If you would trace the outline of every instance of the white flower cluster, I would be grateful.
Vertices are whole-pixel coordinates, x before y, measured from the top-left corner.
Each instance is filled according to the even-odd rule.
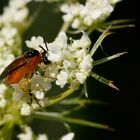
[[[34,96],[35,97],[29,105],[26,100],[22,100],[21,109],[21,115],[26,116],[30,115],[31,114],[33,110],[38,109],[41,105],[41,107],[45,107],[47,103],[47,99],[46,99],[44,94],[49,90],[53,87],[52,86],[51,83],[54,82],[59,86],[62,88],[67,84],[71,86],[69,87],[74,89],[74,90],[78,89],[79,85],[84,83],[88,76],[89,76],[92,69],[92,62],[93,62],[92,58],[89,53],[89,48],[91,43],[89,38],[87,34],[84,32],[82,32],[82,37],[79,39],[75,40],[71,38],[70,39],[70,43],[68,43],[68,38],[64,32],[60,32],[57,38],[51,43],[47,43],[48,50],[47,57],[51,62],[52,63],[46,66],[44,63],[41,63],[40,67],[43,71],[45,75],[43,76],[38,72],[35,73],[30,80],[30,88],[31,92]],[[42,51],[39,45],[40,45],[45,48],[45,44],[43,38],[40,36],[37,37],[33,36],[30,41],[26,40],[26,44],[29,48],[38,49],[38,51]],[[24,94],[19,85],[22,83],[22,79],[18,85],[13,85],[14,89],[15,89],[13,94],[14,98],[20,100]],[[19,93],[21,93],[20,95],[19,97]]]
[[[18,84],[14,84],[12,85],[14,89],[13,95],[13,99],[21,103],[21,105],[20,112],[22,116],[26,116],[30,115],[33,111],[34,110],[36,110],[40,108],[41,107],[45,107],[47,103],[47,99],[43,98],[45,97],[46,90],[47,91],[51,89],[51,85],[50,83],[51,81],[46,77],[42,76],[38,74],[34,74],[30,80],[30,87],[31,93],[30,95],[30,91],[28,91],[28,89],[24,89],[27,91],[24,91],[21,87],[22,82],[26,82],[24,80],[26,79],[22,79]],[[27,92],[27,95],[26,93],[24,92]],[[29,100],[29,104],[28,102]]]
[[[18,134],[17,136],[19,139],[20,140],[34,140],[32,139],[37,140],[48,140],[48,138],[46,134],[40,134],[37,136],[34,135],[32,130],[29,126],[25,126],[24,129],[25,129],[25,133]]]
[[[74,134],[75,133],[71,132],[67,134],[63,136],[62,136],[60,140],[73,140],[74,136]]]
[[[20,31],[21,29],[22,24],[25,24],[27,18],[29,13],[29,11],[27,7],[27,3],[31,1],[32,0],[21,0],[23,1],[15,0],[10,0],[9,3],[10,4],[6,7],[5,7],[2,15],[0,15],[0,74],[4,68],[11,62],[15,59],[14,53],[18,53],[17,48],[20,43],[20,39],[19,38],[20,34],[18,30],[20,25]]]
[[[8,27],[4,26],[0,31],[0,74],[6,66],[12,61],[16,58],[15,57],[12,52],[14,48],[13,47],[15,46],[13,46],[15,42],[15,37],[16,39],[17,32],[16,28],[12,27]]]
[[[32,129],[28,126],[24,126],[25,132],[17,135],[17,136],[19,139],[20,140],[34,140],[32,139],[37,140],[49,140],[48,136],[45,134],[40,134],[37,136],[34,135]],[[60,140],[73,140],[74,136],[74,133],[72,132],[69,133],[61,137]]]
[[[2,16],[0,16],[0,21],[3,21],[1,22],[5,24],[14,23],[22,23],[27,17],[29,13],[29,11],[27,7],[26,8],[27,3],[31,1],[32,0],[21,0],[23,1],[15,0],[10,0],[9,3],[9,5],[8,6],[4,8],[4,12]]]
[[[24,25],[28,16],[29,11],[26,4],[32,0],[21,0],[23,1],[15,0],[9,0],[9,4],[8,6],[4,8],[3,13],[4,14],[0,15],[0,73],[2,72],[4,68],[8,65],[15,59],[15,55],[19,55],[20,53],[20,49],[18,48],[21,44],[20,32],[22,24]],[[3,85],[5,84],[0,84],[0,90],[1,88],[0,95],[0,105],[1,107],[5,105],[6,101],[5,99],[4,101],[4,91],[2,87],[5,87],[7,90],[6,86]],[[20,25],[20,30],[19,28]]]
[[[76,3],[72,3],[68,4],[68,3],[62,5],[60,9],[65,15],[63,16],[63,20],[66,22],[72,22],[71,26],[75,29],[85,29],[90,26],[94,23],[98,21],[101,21],[106,19],[110,14],[113,10],[113,5],[119,1],[121,0],[86,0],[85,4],[82,4],[78,2]]]
[[[16,136],[20,139],[18,140],[27,140],[25,139],[29,140],[33,139],[33,133],[30,127],[26,126],[25,127],[25,133],[18,134],[18,136]]]
[[[63,88],[67,83],[71,85],[72,88],[77,88],[76,86],[80,85],[78,84],[83,84],[86,79],[89,75],[92,68],[92,61],[93,61],[90,55],[89,54],[90,40],[88,36],[85,32],[82,32],[83,34],[81,38],[76,40],[71,39],[71,43],[70,44],[66,43],[68,42],[68,38],[64,32],[60,32],[60,33],[54,42],[48,44],[49,53],[48,58],[48,59],[56,65],[55,67],[58,68],[58,72],[56,76],[56,84]]]
[[[62,88],[67,84],[70,84],[71,88],[76,88],[80,85],[78,84],[83,84],[84,82],[90,74],[92,67],[92,61],[93,61],[89,53],[90,41],[89,37],[88,36],[85,32],[81,32],[83,33],[82,37],[78,40],[75,40],[71,39],[71,43],[68,44],[68,38],[64,32],[60,32],[58,36],[53,43],[48,43],[48,50],[49,48],[48,55],[48,61],[49,59],[52,63],[48,66],[46,68],[46,73],[48,73],[49,77],[57,80],[54,82]],[[37,40],[38,40],[40,44],[43,44],[43,40],[39,37],[36,38],[36,41],[33,42],[34,39],[35,41],[35,37],[32,37],[31,42],[27,41],[26,42],[27,46],[29,47],[36,46],[37,42],[36,44]],[[44,85],[47,87],[47,84],[41,84]],[[35,45],[31,44],[35,42]],[[45,86],[42,88],[44,89],[46,87]],[[36,81],[35,79],[33,83]]]

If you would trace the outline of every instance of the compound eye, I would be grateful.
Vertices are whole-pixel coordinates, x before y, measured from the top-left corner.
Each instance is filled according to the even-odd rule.
[[[45,65],[52,63],[48,60],[47,56],[44,56],[43,59],[44,64],[47,64]]]
[[[30,58],[36,56],[40,55],[38,54],[40,53],[36,50],[31,50],[27,51],[24,55],[25,58]]]

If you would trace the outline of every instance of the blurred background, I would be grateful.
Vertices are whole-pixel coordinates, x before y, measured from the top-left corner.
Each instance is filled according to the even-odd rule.
[[[139,54],[136,34],[137,26],[137,21],[135,20],[134,23],[136,26],[135,28],[127,28],[118,30],[113,34],[109,36],[104,40],[102,45],[105,51],[108,55],[112,55],[127,50],[128,54],[116,59],[96,67],[95,72],[111,80],[115,81],[116,86],[121,90],[119,92],[105,86],[92,78],[88,79],[89,98],[96,100],[106,101],[109,105],[94,105],[96,104],[86,106],[81,112],[77,112],[77,117],[81,117],[85,119],[105,124],[107,124],[117,130],[114,132],[76,125],[72,125],[72,131],[74,131],[76,135],[75,138],[77,140],[83,140],[87,139],[92,140],[117,140],[136,139],[138,135],[138,131],[140,130],[140,125],[138,125],[139,116],[138,118],[139,107],[138,109],[140,96],[138,88],[139,86]],[[61,14],[54,7],[56,6],[53,4],[43,4],[42,9],[40,14],[28,31],[24,35],[24,39],[30,39],[32,35],[36,36],[45,34],[47,38],[48,42],[53,41],[57,34],[61,26],[62,21]],[[29,125],[32,125],[33,129],[36,133],[47,133],[49,137],[57,138],[66,133],[66,131],[60,123],[56,122],[48,121],[45,124],[44,121],[35,120]],[[114,11],[108,20],[117,19],[132,19],[136,19],[137,10],[135,1],[129,0],[124,0],[117,4]],[[0,0],[0,13],[2,13],[3,7],[7,4],[7,0]],[[96,54],[94,59],[98,59],[104,56],[103,52],[99,49]],[[37,8],[38,4],[32,4],[31,7],[34,11]],[[89,37],[94,39],[98,37],[93,34]]]

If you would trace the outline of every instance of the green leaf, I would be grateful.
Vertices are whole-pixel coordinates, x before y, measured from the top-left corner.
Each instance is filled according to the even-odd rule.
[[[126,24],[124,25],[115,25],[111,27],[111,30],[115,30],[125,28],[129,28],[136,27],[132,24]]]
[[[109,104],[103,101],[97,100],[84,99],[76,98],[72,98],[70,99],[65,99],[59,102],[59,104],[66,105],[83,105],[81,106],[88,104],[95,104],[101,105],[105,105]]]
[[[110,30],[115,30],[125,28],[135,27],[135,25],[130,23],[134,21],[134,19],[117,19],[119,20],[108,21],[110,22],[103,23],[99,26],[100,27],[96,29],[100,32],[103,32],[107,27],[111,25]]]
[[[136,27],[132,24],[127,24],[125,25],[112,25],[110,29],[110,30],[114,30],[126,28],[129,28]],[[103,32],[104,30],[105,28],[106,30],[106,26],[105,26],[101,28],[96,29],[100,32]]]
[[[93,61],[93,66],[95,66],[106,62],[121,56],[122,55],[128,53],[126,52],[120,52],[122,53],[118,53],[108,57],[103,58],[99,60]]]
[[[93,72],[92,71],[91,76],[100,82],[106,85],[111,87],[112,88],[117,89],[115,90],[119,90],[113,83],[113,81],[107,79]]]
[[[101,43],[104,39],[104,38],[110,34],[109,29],[110,29],[110,25],[105,31],[104,29],[104,32],[100,35],[98,39],[95,43],[90,52],[90,55],[93,56],[94,54],[101,44]]]
[[[110,126],[98,123],[85,120],[76,118],[72,118],[63,116],[62,115],[55,112],[37,112],[33,114],[34,119],[35,118],[43,119],[47,120],[45,119],[59,121],[65,123],[69,123],[85,126],[92,127],[102,129],[113,131],[114,131],[114,129],[109,127]]]
[[[66,117],[62,117],[61,119],[66,122],[74,124],[81,125],[85,126],[92,127],[100,129],[111,130],[109,131],[114,131],[114,129],[109,127],[110,126],[98,123],[85,120],[81,119]]]
[[[110,25],[114,25],[123,24],[129,23],[134,21],[134,19],[119,19],[115,20],[109,21],[105,23],[104,24],[108,26]]]

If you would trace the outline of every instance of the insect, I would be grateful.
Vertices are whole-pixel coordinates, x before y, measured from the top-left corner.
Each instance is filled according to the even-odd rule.
[[[26,52],[20,57],[16,59],[8,65],[0,75],[0,80],[1,80],[5,81],[3,82],[9,85],[18,83],[21,79],[30,73],[33,73],[41,62],[43,62],[45,64],[49,64],[50,62],[47,58],[48,49],[47,46],[46,42],[44,37],[43,37],[46,48],[46,50],[41,46],[39,45],[40,48],[42,48],[43,52],[40,52],[34,49],[30,50],[29,50]]]

